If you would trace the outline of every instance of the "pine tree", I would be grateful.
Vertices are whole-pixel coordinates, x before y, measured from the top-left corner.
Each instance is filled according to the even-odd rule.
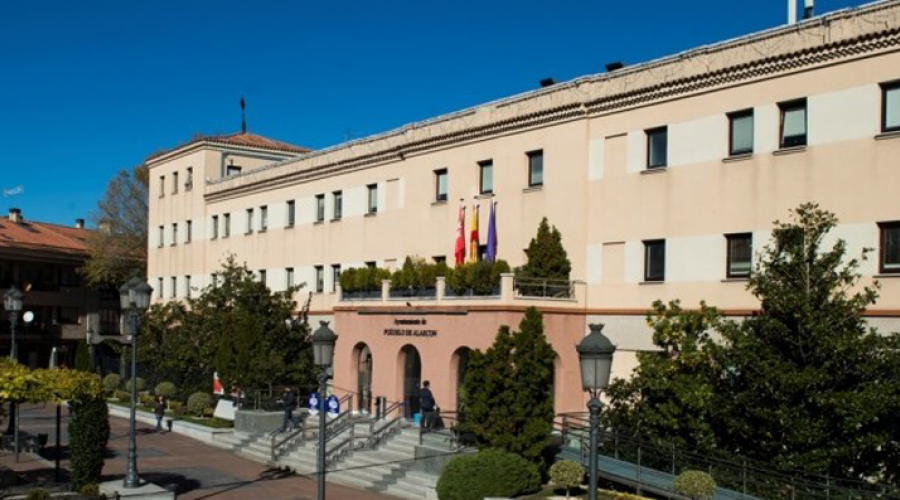
[[[511,412],[513,401],[512,385],[514,376],[510,360],[513,341],[509,327],[504,325],[500,328],[493,344],[484,352],[476,349],[471,352],[466,375],[463,402],[466,426],[475,436],[480,445],[508,449],[512,443],[514,427],[514,422]]]
[[[568,280],[571,272],[571,264],[562,243],[562,237],[560,232],[555,226],[551,226],[545,216],[540,224],[536,235],[531,241],[526,251],[527,261],[525,265],[517,269],[517,276],[528,278],[562,280]]]
[[[74,369],[82,371],[91,372],[89,347],[86,341],[79,341],[76,348],[74,364]]]

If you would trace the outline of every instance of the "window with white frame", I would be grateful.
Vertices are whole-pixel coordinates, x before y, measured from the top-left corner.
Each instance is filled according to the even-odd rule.
[[[528,187],[539,187],[543,185],[544,165],[544,157],[543,150],[537,150],[526,153],[528,164]]]
[[[667,134],[668,130],[665,126],[647,130],[645,132],[647,140],[647,163],[646,167],[648,170],[665,168],[667,165]]]
[[[729,124],[729,156],[734,156],[749,155],[753,153],[754,131],[754,116],[752,108],[728,114]]]
[[[893,82],[882,84],[882,132],[895,132],[900,131],[900,81]]]
[[[808,141],[807,126],[807,102],[805,98],[787,102],[779,103],[780,115],[780,140],[779,144],[780,148],[789,148],[806,146]]]
[[[316,195],[316,222],[323,222],[325,219],[325,194]]]
[[[211,239],[217,239],[219,230],[218,223],[219,225],[219,219],[218,215],[215,215],[211,217]]]
[[[493,160],[486,160],[478,163],[479,167],[479,194],[493,194],[494,190],[493,175]]]
[[[294,227],[296,219],[296,205],[294,200],[290,200],[286,202],[287,215],[286,213],[286,227]]]
[[[268,225],[268,206],[260,206],[260,232],[266,232]]]
[[[644,257],[644,280],[647,282],[661,282],[665,280],[665,264],[666,244],[666,240],[650,240],[644,241],[645,254]]]
[[[879,223],[880,236],[879,265],[880,272],[884,274],[900,274],[900,221]]]
[[[294,268],[286,268],[285,273],[286,285],[286,289],[290,289],[290,288],[294,287],[295,283]]]
[[[332,270],[332,276],[331,291],[332,293],[336,292],[340,277],[341,270],[341,266],[338,264],[334,264],[331,266]]]
[[[367,186],[368,214],[376,214],[378,211],[378,184],[371,184]]]
[[[729,278],[743,278],[749,276],[752,268],[752,233],[726,234],[727,250],[727,263],[726,276]]]
[[[322,293],[324,290],[324,267],[320,265],[315,267],[315,291],[318,293]]]
[[[187,220],[185,224],[185,243],[191,243],[192,239],[192,222],[191,220]]]
[[[342,206],[343,196],[342,191],[336,191],[332,193],[333,207],[333,213],[332,220],[340,220],[342,217]]]
[[[434,172],[435,176],[435,202],[446,202],[448,199],[448,169],[439,169]]]

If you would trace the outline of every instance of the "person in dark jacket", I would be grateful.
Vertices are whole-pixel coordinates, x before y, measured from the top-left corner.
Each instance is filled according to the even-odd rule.
[[[162,434],[163,430],[162,422],[165,414],[166,406],[163,396],[157,396],[156,400],[154,403],[154,412],[156,419],[156,431]]]
[[[289,387],[285,387],[282,400],[284,411],[284,418],[282,427],[278,430],[281,432],[288,430],[293,424],[293,412],[297,405],[297,398],[294,392]]]
[[[432,429],[434,425],[435,415],[437,407],[435,399],[430,389],[430,382],[427,380],[423,382],[423,386],[420,392],[420,407],[422,414],[422,426],[424,430],[428,431]]]

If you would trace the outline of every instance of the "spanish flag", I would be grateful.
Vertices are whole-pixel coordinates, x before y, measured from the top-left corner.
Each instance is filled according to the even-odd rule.
[[[470,251],[469,260],[476,263],[479,259],[479,234],[478,230],[479,210],[479,205],[476,203],[473,209],[471,230],[470,235]]]

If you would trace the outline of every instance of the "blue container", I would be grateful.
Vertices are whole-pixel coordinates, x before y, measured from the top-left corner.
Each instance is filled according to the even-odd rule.
[[[420,425],[421,419],[421,413],[415,413],[411,416],[413,417],[413,423],[416,425]]]

